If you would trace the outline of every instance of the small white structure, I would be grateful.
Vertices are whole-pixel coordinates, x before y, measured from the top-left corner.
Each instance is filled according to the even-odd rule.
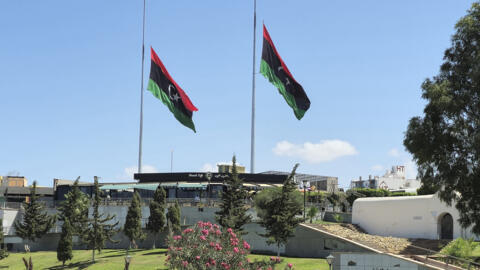
[[[459,214],[457,209],[453,206],[448,206],[439,199],[437,195],[423,195],[419,196],[360,198],[354,201],[352,213],[352,223],[358,225],[370,234],[385,236],[390,236],[408,238],[439,239],[472,238],[472,237],[480,241],[480,237],[475,235],[471,232],[471,228],[462,229],[458,222]]]

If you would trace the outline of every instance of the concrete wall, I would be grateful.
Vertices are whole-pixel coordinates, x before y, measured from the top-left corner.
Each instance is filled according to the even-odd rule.
[[[354,201],[352,216],[352,223],[357,224],[369,233],[377,235],[410,238],[439,239],[440,235],[440,230],[439,221],[444,214],[449,213],[454,220],[453,231],[454,238],[463,237],[469,238],[474,237],[479,241],[480,237],[472,234],[470,229],[462,230],[458,222],[459,213],[453,206],[449,207],[444,203],[435,195],[425,195],[421,196],[392,197],[372,198],[360,198]]]
[[[378,254],[370,253],[372,254],[352,253],[335,253],[331,254],[335,257],[333,264],[333,270],[366,270],[387,269],[410,270],[422,270],[431,269],[423,265],[406,260],[395,257],[385,254]]]
[[[352,215],[351,213],[335,212],[326,211],[323,218],[324,221],[332,222],[336,222],[335,217],[336,214],[340,215],[342,219],[342,223],[352,223]]]

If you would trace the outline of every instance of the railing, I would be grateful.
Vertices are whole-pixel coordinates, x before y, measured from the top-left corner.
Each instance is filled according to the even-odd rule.
[[[412,254],[403,255],[417,261],[423,262],[424,264],[434,266],[445,269],[455,269],[464,268],[470,270],[480,270],[480,264],[473,261],[449,255],[438,253],[440,252],[413,245],[411,245],[407,248],[413,251],[408,251]],[[418,250],[421,251],[414,254],[413,250]],[[417,254],[421,252],[421,255]]]

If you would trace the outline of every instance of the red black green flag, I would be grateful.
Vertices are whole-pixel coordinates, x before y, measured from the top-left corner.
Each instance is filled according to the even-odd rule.
[[[286,101],[288,105],[292,108],[297,119],[300,120],[303,116],[310,106],[310,102],[303,88],[294,78],[278,53],[268,32],[264,24],[263,27],[263,47],[260,71],[279,91]]]
[[[151,68],[149,81],[147,89],[156,97],[164,103],[174,115],[177,120],[185,126],[190,128],[195,132],[196,132],[192,117],[193,111],[199,111],[192,103],[189,98],[179,85],[174,81],[153,49],[151,47]]]

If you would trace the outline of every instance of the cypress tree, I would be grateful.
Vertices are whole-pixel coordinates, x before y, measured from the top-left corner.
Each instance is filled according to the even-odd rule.
[[[180,207],[177,200],[174,202],[176,203],[168,208],[167,217],[170,232],[179,233],[181,229],[180,222]]]
[[[296,164],[288,177],[283,184],[282,191],[280,194],[275,194],[273,199],[265,203],[264,215],[262,215],[260,224],[266,229],[266,234],[262,235],[268,238],[267,243],[271,244],[276,243],[277,245],[277,256],[279,256],[280,245],[285,245],[290,237],[294,237],[294,231],[296,227],[303,219],[296,216],[302,213],[302,202],[297,189],[294,179],[295,172],[299,164]]]
[[[156,237],[158,233],[164,230],[166,220],[165,219],[166,194],[164,190],[159,184],[154,194],[153,200],[151,201],[149,206],[150,210],[150,214],[148,219],[147,228],[150,232],[154,234],[153,250],[155,247],[155,243]]]
[[[80,177],[78,177],[74,183],[71,190],[65,195],[65,201],[62,202],[58,208],[59,214],[59,220],[64,221],[68,219],[72,227],[72,234],[77,235],[83,235],[88,222],[88,216],[89,200],[86,194],[81,191],[78,186]]]
[[[60,239],[58,243],[57,250],[57,259],[62,262],[62,266],[65,266],[65,262],[72,259],[73,257],[72,249],[73,245],[72,238],[72,227],[69,221],[69,219],[66,219],[63,224],[62,227],[62,231]]]
[[[88,221],[88,226],[84,235],[84,242],[87,243],[88,248],[92,249],[92,261],[95,262],[95,249],[99,252],[105,247],[105,242],[108,241],[115,243],[119,241],[111,239],[117,231],[116,228],[119,222],[118,221],[114,223],[110,221],[115,219],[116,215],[104,214],[100,214],[99,210],[99,206],[101,202],[101,197],[102,192],[99,187],[98,179],[95,175],[94,180],[94,187],[93,210],[92,217]]]
[[[8,253],[4,244],[3,226],[3,221],[4,220],[0,219],[0,228],[2,228],[2,232],[1,230],[0,235],[0,260],[6,258],[8,255]],[[2,246],[3,244],[3,247],[1,247]]]
[[[20,237],[25,240],[35,241],[38,238],[40,238],[44,235],[54,226],[56,218],[57,217],[49,215],[46,211],[44,203],[39,202],[36,193],[36,181],[34,181],[33,185],[30,192],[30,198],[29,202],[24,202],[23,207],[24,213],[22,221],[17,221],[13,224],[16,231],[16,235]]]
[[[236,165],[236,157],[233,155],[232,162],[232,172],[230,177],[226,180],[224,190],[221,194],[221,198],[222,202],[219,211],[215,213],[217,221],[222,227],[231,228],[237,231],[241,232],[243,231],[242,227],[247,223],[251,221],[251,216],[246,214],[247,210],[245,203],[248,194],[246,190],[243,186],[243,180],[239,178]]]
[[[130,205],[127,213],[126,220],[124,226],[124,231],[125,235],[129,238],[130,242],[130,246],[136,239],[141,240],[145,239],[145,235],[142,230],[141,221],[142,216],[140,198],[139,194],[135,191]]]

